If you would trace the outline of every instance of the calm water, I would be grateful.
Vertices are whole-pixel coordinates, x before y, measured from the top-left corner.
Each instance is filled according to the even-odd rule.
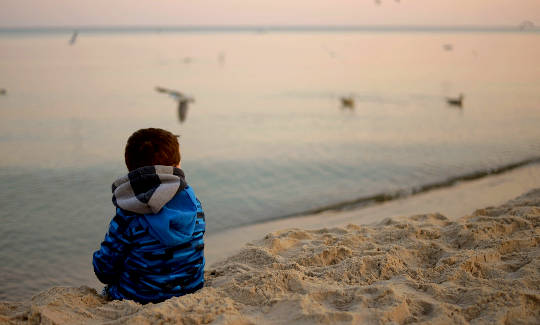
[[[208,218],[208,233],[291,214],[376,193],[405,189],[479,170],[540,156],[540,34],[498,33],[378,33],[374,32],[294,33],[158,33],[81,34],[74,46],[68,46],[69,34],[0,34],[0,86],[9,92],[0,98],[0,206],[0,300],[18,300],[54,285],[97,285],[91,266],[91,255],[103,238],[114,209],[111,202],[110,184],[125,173],[122,150],[129,134],[142,127],[161,127],[181,135],[182,167],[204,205]],[[175,101],[154,91],[155,85],[176,89],[195,96],[197,102],[190,107],[186,123],[178,123]],[[448,108],[443,97],[462,93],[466,95],[463,109]],[[356,107],[353,111],[340,109],[338,97],[344,95],[355,95]],[[444,51],[443,44],[453,44],[453,51]]]

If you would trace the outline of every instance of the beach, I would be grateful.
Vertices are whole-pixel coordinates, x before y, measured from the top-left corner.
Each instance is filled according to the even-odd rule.
[[[358,323],[391,324],[423,323],[438,324],[534,324],[540,319],[540,189],[534,189],[514,199],[495,207],[480,208],[461,217],[449,217],[439,213],[420,214],[387,218],[368,224],[354,224],[316,229],[290,228],[271,232],[247,244],[237,252],[206,267],[206,286],[196,293],[154,304],[141,305],[130,301],[105,301],[92,287],[55,287],[36,295],[29,301],[0,303],[0,322],[8,324],[208,324],[354,324]]]
[[[450,218],[460,217],[486,205],[499,205],[540,184],[540,172],[515,178],[519,184],[532,183],[528,188],[514,188],[504,178],[514,179],[511,172],[483,182],[503,182],[502,186],[488,184],[469,191],[452,193],[466,180],[540,160],[540,83],[537,59],[540,55],[540,33],[466,29],[413,31],[380,29],[351,31],[323,30],[241,31],[138,30],[79,31],[76,42],[70,45],[74,30],[0,31],[0,88],[8,90],[0,99],[0,150],[6,153],[0,160],[0,248],[0,301],[23,301],[51,287],[84,285],[101,290],[92,268],[91,254],[100,246],[114,213],[109,184],[127,173],[123,153],[127,138],[139,128],[160,127],[180,136],[182,167],[207,216],[206,247],[208,266],[227,258],[248,242],[264,237],[267,233],[289,228],[310,229],[372,223],[391,216],[438,212]],[[178,119],[178,103],[170,96],[156,91],[156,86],[177,91],[194,98],[184,121]],[[465,94],[463,107],[449,105],[445,99]],[[341,107],[342,96],[354,98],[355,108]],[[371,206],[373,197],[393,200]],[[453,44],[455,50],[445,51],[444,44]],[[358,211],[356,204],[368,204]]]
[[[110,324],[205,323],[225,324],[444,323],[534,323],[538,317],[538,189],[540,185],[540,65],[540,29],[461,26],[445,28],[376,27],[346,29],[324,27],[256,29],[211,27],[200,29],[132,27],[128,28],[41,28],[16,30],[0,28],[0,88],[6,89],[0,100],[0,170],[0,284],[0,323]],[[106,302],[99,294],[103,288],[93,272],[92,253],[99,248],[114,215],[110,184],[127,173],[123,153],[128,136],[139,128],[160,127],[180,136],[182,170],[204,208],[207,229],[205,233],[206,287],[195,294],[143,306],[129,301]],[[178,99],[155,89],[178,91],[194,100],[182,115]]]
[[[459,182],[452,186],[444,187],[407,197],[361,208],[353,208],[325,211],[318,213],[287,218],[230,229],[216,234],[207,235],[205,239],[205,255],[209,265],[217,262],[241,249],[246,243],[261,238],[270,232],[290,228],[298,228],[312,230],[339,226],[344,227],[349,224],[374,224],[385,218],[399,216],[407,216],[425,213],[440,213],[451,219],[456,219],[472,212],[481,207],[496,206],[503,204],[509,200],[538,187],[540,183],[540,163],[534,163],[496,175],[490,175],[476,180]]]

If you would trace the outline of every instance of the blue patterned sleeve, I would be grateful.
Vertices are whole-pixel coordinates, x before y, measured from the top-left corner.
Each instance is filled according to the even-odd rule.
[[[95,274],[100,281],[105,284],[113,284],[117,282],[123,267],[123,263],[129,246],[129,242],[126,238],[126,234],[125,233],[129,225],[129,222],[119,209],[117,213],[110,223],[109,230],[104,239],[99,250],[93,253],[93,265]]]

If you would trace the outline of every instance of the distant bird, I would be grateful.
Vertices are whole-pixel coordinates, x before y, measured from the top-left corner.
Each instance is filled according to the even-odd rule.
[[[340,99],[341,103],[341,107],[343,108],[347,108],[352,109],[354,108],[355,104],[354,98],[351,96],[347,96],[349,97],[341,97]]]
[[[534,29],[535,28],[535,24],[533,22],[526,20],[519,24],[518,28],[522,31],[530,29]]]
[[[78,36],[78,31],[74,31],[71,38],[69,42],[69,45],[74,45],[74,43],[75,43]]]
[[[2,88],[0,88],[0,95],[6,95],[7,94],[7,90]]]
[[[220,66],[224,66],[225,64],[226,59],[226,55],[224,51],[220,51],[222,52],[219,52],[218,57],[218,61]]]
[[[331,49],[324,44],[320,46],[322,47],[321,48],[328,54],[330,58],[335,59],[336,57],[336,53]]]
[[[157,92],[164,93],[170,96],[178,102],[178,117],[181,123],[182,123],[186,120],[189,103],[191,103],[195,102],[194,98],[190,97],[187,96],[180,92],[173,90],[168,89],[161,87],[156,87],[155,89]]]
[[[446,100],[447,104],[452,105],[450,106],[455,106],[462,107],[463,103],[464,95],[462,94],[460,94],[459,97],[455,98],[451,98],[447,97]]]
[[[382,0],[374,0],[374,3],[378,6],[380,6],[382,4]],[[400,2],[400,0],[395,0],[395,2],[399,4]]]
[[[453,49],[453,45],[451,44],[444,44],[443,47],[444,50],[448,51],[452,51]]]

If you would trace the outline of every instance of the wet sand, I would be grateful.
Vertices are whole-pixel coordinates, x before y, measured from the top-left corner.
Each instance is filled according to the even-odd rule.
[[[207,259],[207,264],[211,265],[236,252],[248,242],[262,237],[270,232],[288,228],[316,229],[325,227],[344,226],[348,224],[368,224],[376,222],[388,217],[403,216],[424,213],[440,213],[452,219],[466,215],[481,207],[496,206],[514,198],[523,193],[540,186],[540,164],[531,164],[504,173],[470,181],[464,181],[450,187],[441,188],[400,199],[364,208],[340,211],[328,211],[316,214],[274,221],[228,230],[211,236],[207,236],[205,240],[205,255]]]

